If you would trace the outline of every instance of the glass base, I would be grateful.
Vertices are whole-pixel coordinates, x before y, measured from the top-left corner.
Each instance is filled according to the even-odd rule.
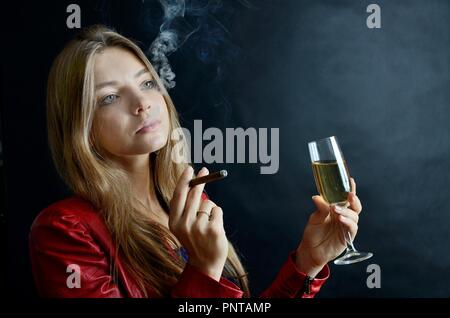
[[[346,254],[341,257],[334,260],[334,264],[339,265],[344,265],[351,264],[363,261],[372,257],[373,255],[372,253],[368,252],[348,251]]]

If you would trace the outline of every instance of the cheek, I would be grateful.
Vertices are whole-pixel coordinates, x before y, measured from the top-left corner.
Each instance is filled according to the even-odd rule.
[[[167,134],[168,136],[170,133],[170,119],[168,110],[168,106],[164,106],[163,114],[165,131]]]
[[[150,110],[149,118],[158,118],[161,120],[162,124],[161,130],[159,134],[160,135],[169,137],[170,131],[169,133],[170,127],[170,121],[168,107],[162,95],[158,95],[158,101],[154,104],[159,105]]]
[[[95,117],[95,125],[94,125],[96,133],[97,141],[100,146],[109,152],[113,153],[117,153],[125,142],[124,138],[126,134],[125,130],[126,124],[121,116],[106,113]]]
[[[170,137],[170,123],[168,109],[164,102],[157,110],[153,110],[159,114],[149,117],[158,118],[161,120],[161,127],[156,133],[150,134],[147,140],[152,145],[153,151],[158,150],[165,145]]]

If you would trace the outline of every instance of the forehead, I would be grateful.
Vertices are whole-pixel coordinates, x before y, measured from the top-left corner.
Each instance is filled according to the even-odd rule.
[[[137,72],[146,67],[144,63],[134,54],[130,51],[119,47],[108,47],[95,55],[94,60],[94,76],[96,84],[106,81],[120,80],[121,78],[132,77]]]

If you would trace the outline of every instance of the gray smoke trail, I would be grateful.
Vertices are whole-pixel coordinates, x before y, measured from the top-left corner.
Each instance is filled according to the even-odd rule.
[[[189,36],[199,29],[194,29],[184,21],[185,7],[185,0],[159,0],[160,3],[164,11],[164,21],[160,28],[160,32],[157,38],[153,42],[148,50],[152,63],[164,84],[167,89],[173,88],[176,84],[174,80],[175,75],[170,66],[167,56],[175,51],[186,41]]]
[[[233,11],[233,2],[228,2],[225,7],[222,0],[158,0],[163,10],[164,17],[157,37],[150,46],[147,53],[156,71],[167,89],[175,87],[175,74],[172,70],[167,57],[181,47],[195,32],[200,31],[194,38],[194,43],[190,43],[189,49],[194,50],[195,54],[200,61],[207,64],[217,64],[217,80],[221,79],[225,64],[236,58],[238,49],[229,39],[230,34],[222,22],[218,19],[217,15],[219,15],[225,20],[229,18]],[[237,3],[248,9],[258,9],[248,0],[237,0]]]
[[[177,46],[177,35],[172,31],[164,31],[159,34],[158,38],[154,41],[150,47],[149,52],[151,56],[152,63],[156,71],[159,75],[166,88],[169,89],[175,87],[175,80],[174,82],[175,75],[172,70],[166,55],[171,53],[176,50]]]

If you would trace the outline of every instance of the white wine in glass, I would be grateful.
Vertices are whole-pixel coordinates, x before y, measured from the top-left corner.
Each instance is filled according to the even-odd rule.
[[[330,137],[314,141],[308,143],[308,146],[312,164],[312,168],[318,192],[323,197],[325,201],[331,205],[337,205],[347,207],[349,206],[348,200],[348,195],[351,191],[350,176],[347,164],[345,160],[336,136]],[[334,260],[334,264],[341,265],[351,264],[365,260],[373,256],[373,254],[368,252],[360,252],[355,249],[350,233],[344,230],[344,236],[347,243],[347,248],[344,255]]]

